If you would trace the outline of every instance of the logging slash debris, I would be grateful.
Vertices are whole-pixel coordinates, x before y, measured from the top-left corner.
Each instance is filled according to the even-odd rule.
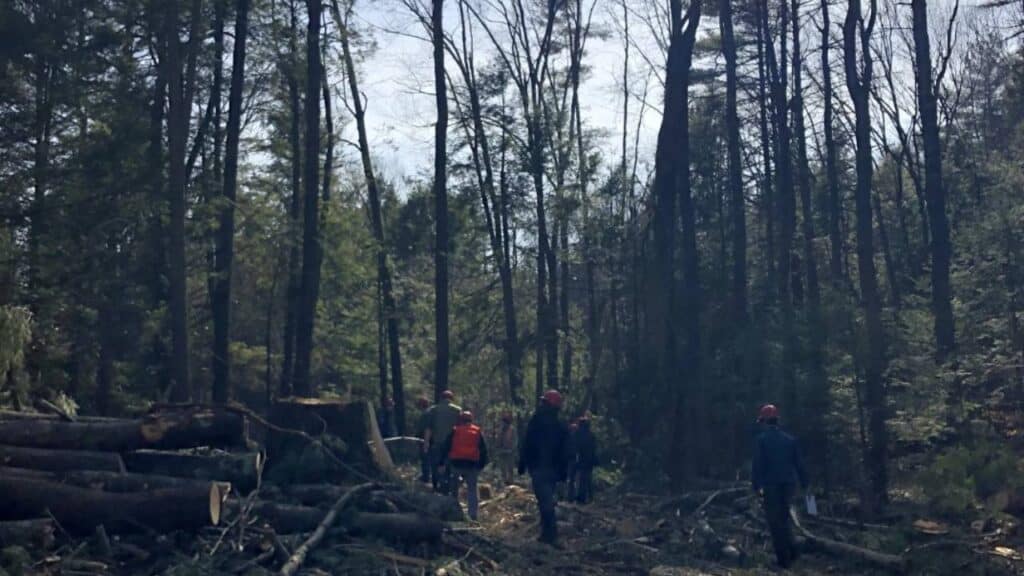
[[[744,485],[713,486],[669,497],[632,493],[619,486],[605,486],[591,505],[559,504],[561,550],[536,542],[538,518],[534,500],[524,482],[498,488],[483,480],[479,522],[467,522],[456,499],[432,493],[415,481],[413,469],[395,467],[369,404],[302,399],[280,399],[262,417],[241,406],[159,406],[135,419],[69,418],[65,415],[0,412],[0,574],[92,575],[277,574],[393,574],[463,576],[499,574],[633,574],[657,576],[766,574],[771,555],[758,501]],[[974,573],[958,569],[969,565],[985,574],[1020,573],[1022,558],[1010,538],[1014,526],[992,527],[972,535],[914,529],[912,523],[866,524],[836,517],[795,517],[805,554],[792,574]],[[942,549],[945,572],[929,564]]]

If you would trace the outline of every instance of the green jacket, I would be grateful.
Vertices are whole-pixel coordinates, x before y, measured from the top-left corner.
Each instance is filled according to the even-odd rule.
[[[438,403],[430,407],[424,414],[426,421],[426,428],[431,430],[431,443],[440,446],[446,439],[458,421],[458,417],[463,409],[447,400],[443,400]]]

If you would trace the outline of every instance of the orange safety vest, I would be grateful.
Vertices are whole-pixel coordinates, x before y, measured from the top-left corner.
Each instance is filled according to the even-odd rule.
[[[480,448],[481,428],[474,424],[462,424],[454,427],[452,435],[450,451],[448,455],[448,459],[454,461],[464,461],[479,462],[480,458]]]

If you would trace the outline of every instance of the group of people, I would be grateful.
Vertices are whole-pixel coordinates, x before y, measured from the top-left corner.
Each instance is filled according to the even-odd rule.
[[[502,413],[499,427],[492,439],[495,445],[495,456],[501,480],[505,485],[511,484],[516,471],[521,475],[529,473],[541,518],[540,541],[557,546],[556,500],[560,485],[565,484],[567,498],[582,503],[590,502],[593,494],[592,482],[593,470],[598,463],[596,440],[590,428],[590,414],[586,413],[568,426],[560,420],[559,413],[563,405],[563,398],[557,390],[549,390],[541,396],[536,410],[529,420],[521,442],[516,430],[514,415],[510,412]],[[488,443],[480,426],[475,423],[473,414],[454,403],[454,393],[447,389],[432,406],[426,398],[418,399],[417,406],[422,409],[417,430],[422,441],[420,481],[431,484],[436,492],[457,496],[462,483],[467,486],[467,514],[476,521],[479,503],[478,482],[480,472],[489,462]]]
[[[592,497],[592,473],[598,462],[597,442],[590,428],[590,413],[586,413],[567,426],[559,417],[564,397],[556,390],[549,390],[541,396],[536,410],[530,418],[520,444],[512,412],[501,414],[501,424],[494,438],[501,480],[507,485],[513,481],[513,460],[518,452],[518,475],[529,474],[540,515],[541,533],[538,541],[558,547],[556,504],[560,484],[565,483],[567,499],[586,504]],[[476,521],[478,509],[478,480],[480,472],[489,462],[487,442],[481,428],[475,423],[473,414],[454,403],[454,394],[447,389],[436,404],[431,405],[425,397],[416,402],[422,411],[418,428],[422,440],[421,481],[432,484],[436,491],[457,496],[462,483],[466,483],[468,516]],[[799,556],[792,533],[790,507],[797,484],[806,492],[808,480],[796,439],[780,429],[778,408],[769,403],[760,409],[758,417],[759,430],[754,443],[751,476],[753,489],[761,496],[777,561],[781,568],[788,568]]]

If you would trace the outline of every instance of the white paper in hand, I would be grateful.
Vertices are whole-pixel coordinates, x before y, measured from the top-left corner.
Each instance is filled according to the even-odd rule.
[[[813,516],[818,516],[818,511],[815,496],[812,494],[806,494],[805,497],[806,510],[808,515]]]

